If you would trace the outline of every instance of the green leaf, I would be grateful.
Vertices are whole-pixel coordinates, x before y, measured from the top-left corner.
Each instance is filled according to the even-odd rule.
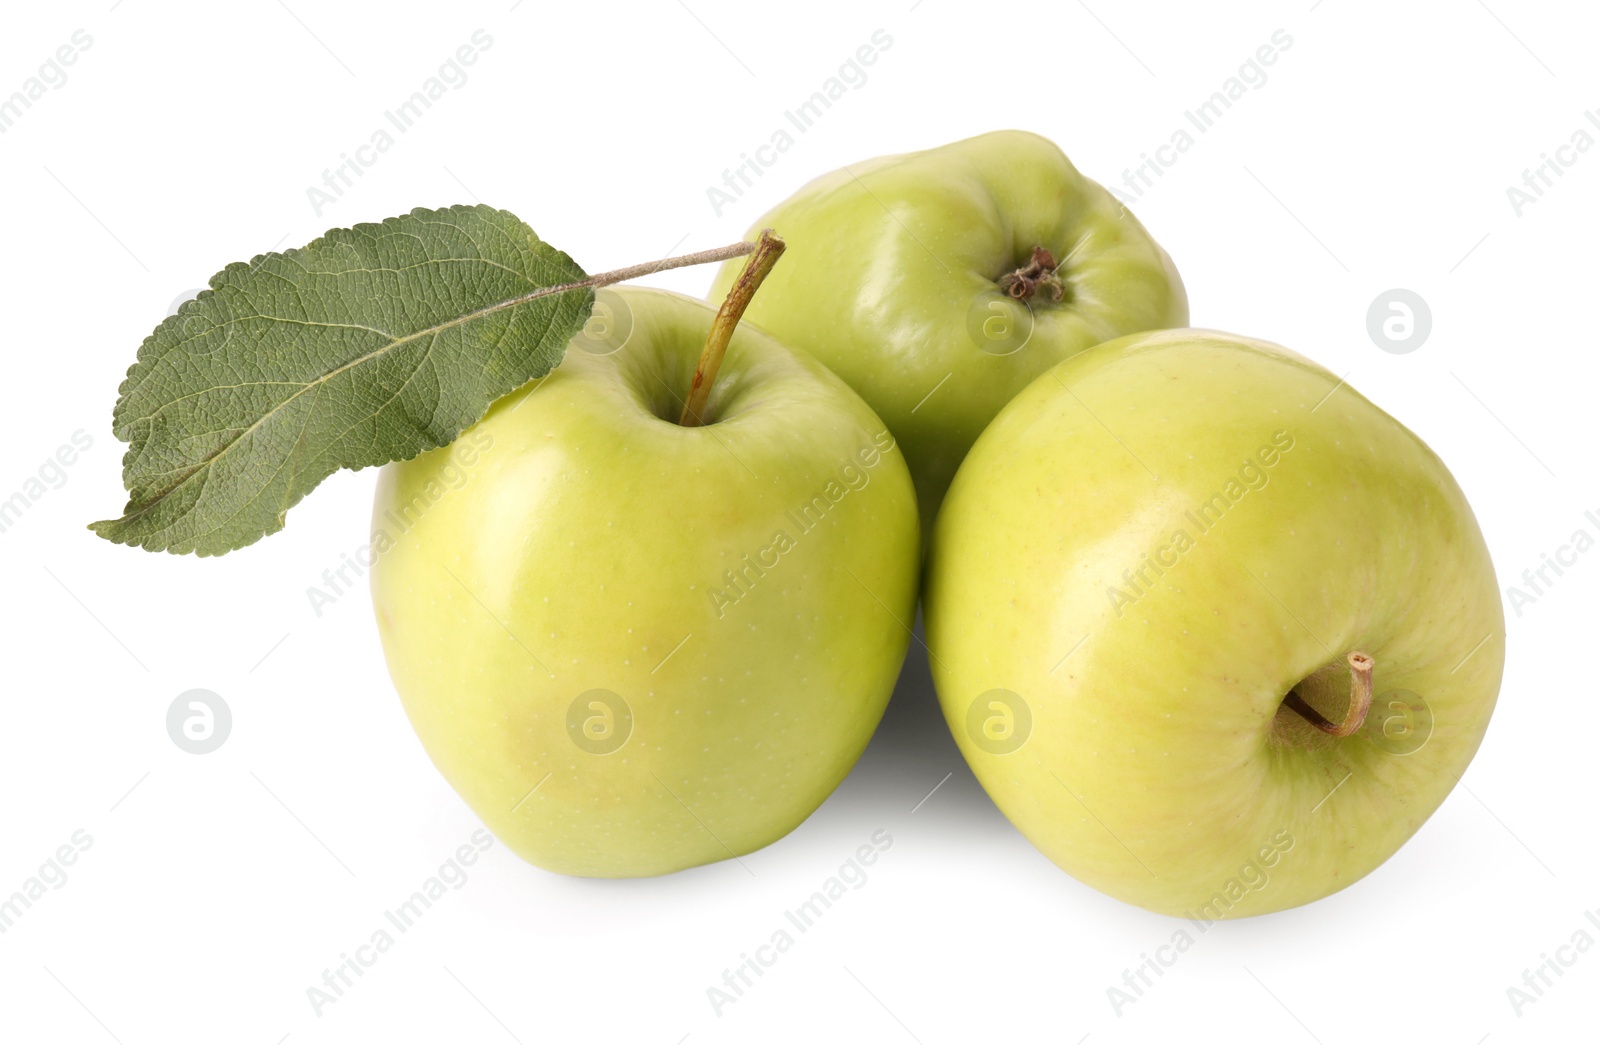
[[[590,313],[594,290],[586,287],[538,295],[539,290],[586,279],[583,270],[512,214],[482,206],[457,206],[332,231],[303,248],[230,265],[145,340],[121,388],[114,414],[114,434],[130,445],[123,462],[123,482],[131,497],[121,518],[93,523],[91,529],[111,541],[178,553],[223,554],[283,528],[286,511],[335,470],[382,464],[447,444],[484,414],[493,401],[553,368]]]

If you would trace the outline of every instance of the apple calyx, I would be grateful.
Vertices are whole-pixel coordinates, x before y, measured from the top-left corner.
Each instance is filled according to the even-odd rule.
[[[1351,672],[1351,693],[1344,720],[1338,724],[1326,718],[1308,704],[1292,690],[1282,702],[1321,731],[1331,736],[1341,738],[1351,736],[1361,728],[1370,709],[1372,697],[1373,658],[1357,649],[1345,657]]]
[[[703,416],[710,393],[732,335],[756,291],[786,248],[786,244],[771,228],[762,230],[743,268],[713,320],[679,422],[683,427],[696,427],[705,423]]]
[[[1041,287],[1047,289],[1053,301],[1062,301],[1066,289],[1056,270],[1058,266],[1051,252],[1043,246],[1034,246],[1029,263],[1003,276],[997,283],[1012,298],[1021,301],[1029,299]]]

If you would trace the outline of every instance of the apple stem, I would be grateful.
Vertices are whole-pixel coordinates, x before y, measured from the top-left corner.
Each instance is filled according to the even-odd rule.
[[[759,247],[758,243],[745,241],[711,249],[634,265],[589,276],[582,280],[539,289],[525,297],[531,299],[577,289],[603,287],[663,271],[684,267],[716,262],[751,254]]]
[[[733,333],[756,291],[775,265],[787,245],[771,228],[762,230],[743,269],[714,318],[679,422],[684,427],[700,427],[709,396]]]
[[[1044,247],[1035,245],[1028,263],[1005,275],[998,282],[1001,289],[1014,299],[1025,302],[1041,287],[1047,289],[1053,301],[1062,301],[1065,287],[1057,272],[1058,266],[1051,252]]]
[[[1343,722],[1335,723],[1323,716],[1291,690],[1283,702],[1321,731],[1335,737],[1349,737],[1361,728],[1370,709],[1372,697],[1373,658],[1360,651],[1352,651],[1345,657],[1351,672],[1351,695]]]

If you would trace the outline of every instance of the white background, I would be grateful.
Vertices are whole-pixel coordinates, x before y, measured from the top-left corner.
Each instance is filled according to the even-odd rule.
[[[941,723],[918,646],[873,746],[841,789],[790,838],[744,859],[647,881],[565,880],[522,863],[499,844],[338,1002],[316,1015],[305,993],[478,828],[418,746],[389,684],[363,588],[314,614],[305,590],[364,541],[374,472],[337,475],[291,513],[285,532],[221,560],[154,555],[102,542],[83,528],[124,503],[109,410],[139,342],[177,299],[229,262],[411,208],[481,200],[514,211],[592,272],[728,242],[807,179],[845,163],[1015,125],[1053,137],[1089,176],[1116,183],[1280,28],[1294,43],[1253,89],[1133,206],[1183,272],[1195,322],[1281,342],[1320,361],[1423,436],[1449,464],[1474,505],[1506,589],[1600,513],[1594,439],[1597,150],[1581,155],[1540,201],[1516,213],[1506,193],[1600,108],[1592,6],[1501,1],[961,5],[945,0],[761,6],[724,0],[615,5],[459,0],[446,4],[96,2],[8,5],[0,32],[0,96],[9,95],[80,28],[94,43],[0,139],[5,228],[0,277],[7,309],[0,499],[13,494],[80,428],[94,444],[1,540],[5,690],[0,710],[0,895],[20,887],[78,829],[94,839],[68,876],[0,937],[0,1039],[83,1042],[605,1041],[1136,1042],[1593,1041],[1600,993],[1600,948],[1584,954],[1541,1000],[1515,1014],[1506,990],[1581,929],[1600,902],[1593,766],[1600,727],[1593,677],[1600,552],[1587,553],[1532,604],[1507,608],[1509,661],[1498,713],[1464,783],[1401,852],[1357,886],[1299,910],[1214,927],[1137,1003],[1115,1014],[1106,990],[1186,923],[1137,910],[1083,887],[1032,850],[978,789]],[[880,827],[895,840],[869,876],[720,1017],[706,993]],[[494,39],[469,76],[320,216],[306,193],[478,28]],[[706,193],[879,28],[894,40],[870,72],[720,217]],[[222,694],[235,718],[228,742],[204,757],[179,751],[164,726],[174,696],[196,686]],[[1432,309],[1432,335],[1412,354],[1382,352],[1366,332],[1368,306],[1391,287],[1416,291]],[[693,268],[648,281],[699,295],[712,272]]]

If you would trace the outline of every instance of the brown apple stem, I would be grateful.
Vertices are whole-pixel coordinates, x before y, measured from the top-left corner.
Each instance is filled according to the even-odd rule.
[[[751,254],[758,248],[758,243],[740,242],[721,247],[634,265],[593,275],[571,283],[541,288],[518,299],[519,302],[576,289],[602,287],[652,274],[677,268],[717,262]]]
[[[477,319],[545,297],[577,290],[598,288],[672,269],[722,261],[751,254],[757,250],[759,243],[748,241],[674,257],[669,257],[596,274],[577,281],[538,288],[525,294],[484,307],[461,317],[462,321]]]
[[[785,242],[770,229],[763,229],[743,269],[714,318],[679,422],[683,427],[701,426],[708,398],[734,331],[756,291],[776,263],[786,246]]]
[[[1057,273],[1058,266],[1051,252],[1042,246],[1035,245],[1029,262],[1000,278],[998,284],[1008,295],[1017,300],[1026,300],[1041,288],[1047,289],[1053,301],[1062,301],[1066,289]]]
[[[1351,694],[1343,723],[1335,723],[1323,716],[1291,690],[1283,702],[1321,731],[1335,737],[1349,737],[1361,728],[1370,709],[1372,697],[1373,658],[1360,651],[1351,651],[1346,659],[1351,671]]]

